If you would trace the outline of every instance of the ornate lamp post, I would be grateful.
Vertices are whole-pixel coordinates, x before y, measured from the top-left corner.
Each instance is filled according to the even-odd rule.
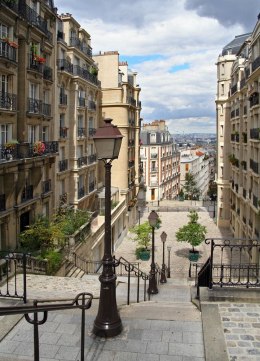
[[[163,251],[162,268],[160,282],[161,283],[166,283],[167,281],[166,277],[166,273],[165,256],[165,244],[167,236],[166,232],[163,231],[160,237],[161,237],[161,240],[163,244]]]
[[[98,336],[105,337],[112,337],[118,335],[122,330],[122,323],[118,312],[116,298],[116,275],[114,274],[113,267],[114,262],[111,251],[111,173],[112,161],[118,158],[120,148],[123,137],[117,127],[111,124],[112,119],[108,118],[104,120],[106,124],[98,129],[93,137],[97,153],[98,159],[103,160],[105,167],[105,225],[104,248],[104,254],[102,259],[103,267],[102,273],[99,278],[101,284],[99,306],[98,313],[94,322],[93,333]]]
[[[158,292],[157,284],[156,279],[155,265],[154,258],[154,231],[155,227],[157,224],[158,218],[159,218],[157,213],[153,210],[152,210],[148,217],[148,219],[149,223],[152,228],[152,260],[150,272],[149,282],[149,286],[147,292],[150,294],[157,294]]]
[[[168,265],[167,274],[167,278],[170,278],[170,258],[171,246],[167,246],[168,254]]]

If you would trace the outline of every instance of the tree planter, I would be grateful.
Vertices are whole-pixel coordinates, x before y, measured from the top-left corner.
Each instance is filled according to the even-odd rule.
[[[189,252],[189,260],[192,262],[197,262],[199,258],[199,251],[193,250],[195,251],[191,250]]]
[[[143,261],[148,261],[150,258],[150,251],[148,250],[143,250],[145,251],[140,251],[139,255],[139,259]]]

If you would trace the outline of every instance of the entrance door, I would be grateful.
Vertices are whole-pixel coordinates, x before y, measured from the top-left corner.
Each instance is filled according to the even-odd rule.
[[[152,201],[155,200],[155,189],[151,189],[151,199]]]
[[[30,211],[28,211],[26,212],[22,214],[21,213],[20,220],[20,233],[26,230],[30,223],[29,220],[30,222]]]

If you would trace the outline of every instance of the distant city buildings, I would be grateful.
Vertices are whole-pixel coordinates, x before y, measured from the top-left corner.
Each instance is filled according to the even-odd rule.
[[[247,239],[259,239],[260,225],[260,176],[260,115],[260,105],[259,101],[260,83],[260,16],[252,33],[238,36],[224,48],[217,62],[218,75],[217,98],[216,102],[217,108],[218,165],[217,172],[218,200],[218,225],[230,227],[235,237]]]
[[[159,205],[161,199],[176,199],[179,193],[180,175],[180,154],[175,143],[174,143],[164,120],[155,121],[148,124],[143,124],[140,137],[140,150],[141,164],[144,181],[146,188],[146,201],[157,201]]]

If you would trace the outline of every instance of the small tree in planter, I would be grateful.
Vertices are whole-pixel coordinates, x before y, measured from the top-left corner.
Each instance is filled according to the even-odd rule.
[[[150,251],[151,239],[152,229],[148,221],[145,222],[130,229],[130,232],[134,234],[135,236],[133,240],[137,242],[137,246],[135,252],[137,259],[148,260],[149,260],[150,256]]]
[[[188,216],[190,220],[187,224],[179,228],[179,229],[176,233],[176,238],[178,242],[188,242],[192,246],[192,250],[190,250],[190,257],[189,257],[191,261],[197,261],[199,256],[198,250],[197,252],[194,247],[195,247],[201,244],[205,238],[206,233],[207,231],[206,227],[198,223],[198,213],[195,211],[190,211],[189,215]]]

